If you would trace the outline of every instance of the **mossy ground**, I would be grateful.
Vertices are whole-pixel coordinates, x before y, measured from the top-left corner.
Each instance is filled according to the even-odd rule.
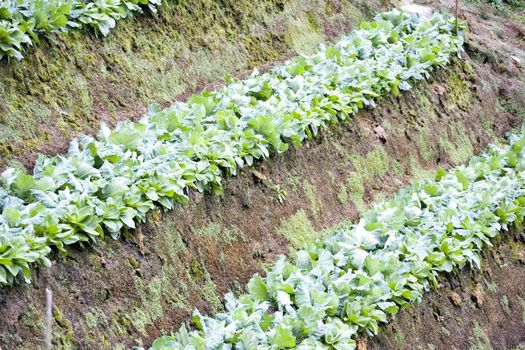
[[[284,237],[289,244],[292,249],[299,249],[303,247],[305,243],[316,238],[316,233],[311,223],[303,210],[300,210],[282,223],[279,227],[277,231],[280,235]]]

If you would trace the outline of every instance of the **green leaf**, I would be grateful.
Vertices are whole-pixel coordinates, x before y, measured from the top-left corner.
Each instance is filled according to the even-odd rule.
[[[446,176],[447,173],[446,170],[441,167],[437,167],[439,168],[436,171],[436,181],[438,181],[438,182],[442,180],[444,176]]]
[[[288,329],[283,326],[278,326],[276,329],[274,338],[272,340],[273,345],[277,346],[278,349],[282,349],[291,348],[296,346],[296,337],[294,336],[293,335],[292,331]]]
[[[215,94],[205,91],[200,94],[196,95],[194,95],[190,98],[188,102],[190,103],[202,105],[204,107],[206,116],[210,115],[214,109],[216,105],[215,96]]]
[[[31,192],[35,187],[35,182],[32,176],[25,174],[21,173],[16,176],[15,181],[11,184],[10,188],[14,194],[24,199],[26,199],[30,196]]]
[[[259,100],[265,101],[269,99],[273,93],[273,91],[268,82],[264,82],[261,86],[248,92],[248,95],[252,96]]]
[[[113,131],[110,135],[108,139],[110,143],[123,146],[127,149],[135,149],[139,143],[141,139],[141,134],[133,129],[128,128],[120,131]]]
[[[456,170],[454,174],[455,174],[457,180],[462,186],[464,191],[468,189],[470,185],[470,181],[467,176],[465,176],[463,172],[460,170]]]
[[[4,216],[7,222],[10,227],[15,227],[17,226],[21,216],[19,210],[18,210],[14,208],[5,208],[2,215]]]
[[[261,276],[257,275],[253,277],[252,277],[248,283],[248,290],[251,296],[256,300],[258,300],[263,301],[267,299],[268,295],[267,288]]]
[[[433,197],[438,196],[440,193],[440,187],[434,184],[426,184],[424,188],[426,193]]]
[[[4,284],[2,285],[8,284],[7,278],[7,274],[5,269],[1,266],[0,267],[0,284]]]

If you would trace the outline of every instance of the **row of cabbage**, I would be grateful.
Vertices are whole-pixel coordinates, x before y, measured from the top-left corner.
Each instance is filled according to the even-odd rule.
[[[4,58],[21,60],[23,57],[22,53],[26,47],[39,40],[41,36],[51,33],[64,32],[77,28],[88,27],[105,36],[109,33],[110,29],[114,28],[118,20],[128,17],[135,12],[142,12],[144,7],[148,7],[151,11],[155,12],[157,7],[161,4],[161,0],[0,0],[0,60]]]
[[[438,14],[427,20],[396,11],[378,15],[374,22],[364,23],[361,29],[330,47],[322,48],[319,53],[310,57],[300,57],[261,75],[256,72],[248,80],[232,80],[220,91],[195,95],[186,103],[178,102],[163,111],[154,107],[138,122],[122,122],[113,131],[104,125],[97,138],[83,136],[72,142],[67,155],[38,159],[32,176],[14,169],[7,169],[0,178],[0,256],[0,284],[12,284],[20,273],[28,280],[31,274],[30,265],[34,263],[49,265],[48,256],[53,246],[63,253],[66,245],[99,239],[108,231],[115,239],[124,231],[135,228],[135,222],[144,220],[147,212],[157,205],[169,210],[176,203],[186,203],[188,190],[220,192],[222,174],[234,175],[239,167],[287,150],[290,143],[298,145],[332,122],[345,121],[360,108],[374,104],[374,99],[386,93],[409,89],[409,80],[424,79],[433,68],[444,65],[460,48],[460,39],[452,34],[454,21]]]
[[[486,154],[473,159],[470,163],[447,172],[439,170],[435,181],[424,180],[401,192],[391,200],[380,203],[368,211],[357,224],[343,228],[328,238],[307,245],[299,252],[294,263],[282,258],[273,267],[264,279],[257,275],[250,280],[247,294],[236,298],[230,294],[226,296],[226,311],[213,317],[204,316],[195,310],[193,320],[197,330],[189,332],[184,325],[175,335],[160,338],[153,343],[152,350],[258,349],[355,350],[357,334],[377,334],[380,326],[407,304],[419,302],[430,285],[438,286],[436,274],[468,265],[479,266],[481,248],[491,245],[490,239],[513,224],[521,226],[525,215],[525,127],[522,134],[511,136],[509,147],[503,148],[492,146]]]

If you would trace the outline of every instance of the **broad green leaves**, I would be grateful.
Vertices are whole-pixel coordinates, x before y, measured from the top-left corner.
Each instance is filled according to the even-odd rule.
[[[31,39],[29,35],[23,30],[19,28],[16,24],[11,22],[7,20],[0,20],[0,60],[4,58],[4,57],[9,59],[12,58],[19,60],[23,58],[22,52],[24,44],[31,44]]]
[[[268,295],[267,290],[267,289],[266,285],[265,285],[261,276],[255,276],[249,281],[248,286],[248,290],[251,296],[254,300],[265,301]]]
[[[395,10],[388,15],[397,25],[385,21],[381,16],[330,48],[322,47],[318,54],[308,57],[300,57],[262,75],[255,71],[247,80],[233,80],[220,91],[195,95],[186,103],[178,102],[163,111],[154,106],[139,122],[122,122],[113,130],[103,125],[97,138],[83,136],[71,142],[67,155],[38,159],[32,176],[10,168],[0,176],[0,234],[7,257],[9,264],[0,283],[11,284],[20,273],[28,278],[30,263],[48,263],[46,257],[52,246],[64,254],[67,245],[94,241],[108,233],[114,238],[135,228],[136,223],[144,220],[148,211],[156,207],[171,209],[174,204],[188,202],[188,190],[222,192],[222,175],[235,175],[238,169],[255,161],[286,151],[291,143],[298,146],[332,123],[347,120],[361,108],[374,105],[374,99],[397,89],[408,79],[419,79],[429,74],[434,66],[426,60],[427,48],[438,47],[434,61],[443,64],[460,49],[457,38],[451,34],[450,19],[437,15],[428,21]],[[376,237],[374,222],[355,231],[360,246],[352,248],[352,258],[337,256],[350,266],[379,271],[368,251],[383,242]],[[255,279],[249,289],[256,300],[265,300],[270,296],[283,307],[290,308],[298,301],[293,284],[281,283],[278,291],[272,294],[272,288]],[[320,294],[301,294],[304,315],[333,315],[338,308],[330,293]],[[412,206],[410,213],[392,208],[381,215],[392,215],[391,224],[406,221],[412,226],[420,224],[419,209]],[[319,251],[319,261],[311,262],[306,256],[304,261],[324,273],[324,264],[335,259],[326,251]],[[505,218],[504,224],[520,217],[511,207],[499,210],[496,217]],[[444,241],[448,248],[446,256],[460,262],[455,252],[465,247]],[[285,279],[294,274],[297,268],[286,262],[279,268]],[[109,14],[117,0],[100,0],[95,4]],[[373,326],[383,314],[369,314],[359,322]],[[360,274],[354,282],[362,289],[375,282]],[[386,244],[395,246],[397,234],[393,228]],[[442,191],[429,185],[425,193],[438,196]],[[409,68],[403,58],[409,54],[416,64]],[[520,158],[514,157],[512,163],[516,168]],[[316,304],[308,305],[307,300],[314,300]],[[474,243],[484,242],[480,236]],[[319,305],[322,309],[308,310]],[[377,286],[378,294],[384,286]]]
[[[292,348],[296,346],[296,338],[291,330],[282,325],[276,328],[275,333],[271,341],[274,346],[278,349],[283,349]]]
[[[80,0],[0,0],[0,60],[4,58],[22,60],[24,47],[38,41],[38,37],[51,33],[68,31],[75,28],[90,27],[97,33],[107,36],[118,20],[129,16],[136,12],[142,12],[142,6],[147,6],[153,13],[160,4],[160,0],[90,0],[86,1]]]

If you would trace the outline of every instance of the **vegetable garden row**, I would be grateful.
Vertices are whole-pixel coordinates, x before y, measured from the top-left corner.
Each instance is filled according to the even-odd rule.
[[[4,58],[19,60],[23,58],[22,54],[26,46],[32,45],[33,42],[38,42],[38,38],[51,33],[66,32],[72,29],[87,27],[93,28],[95,32],[106,36],[115,25],[118,20],[131,16],[134,12],[141,12],[146,5],[151,11],[155,12],[157,7],[161,5],[161,0],[0,0],[0,60]]]
[[[378,204],[368,211],[357,224],[343,228],[331,236],[307,245],[298,252],[294,262],[281,258],[264,278],[257,275],[248,282],[248,293],[237,298],[230,294],[226,296],[226,311],[213,317],[203,316],[196,310],[192,319],[197,330],[189,332],[184,325],[175,335],[160,338],[153,343],[152,350],[257,349],[351,350],[356,348],[355,336],[359,333],[378,334],[380,324],[384,323],[402,307],[421,300],[422,294],[431,285],[438,287],[437,274],[467,265],[480,266],[480,249],[491,244],[489,240],[511,225],[522,226],[525,214],[525,126],[522,133],[510,137],[510,146],[503,148],[492,146],[486,154],[475,158],[466,166],[461,166],[450,171],[438,170],[435,181],[423,180],[400,192],[395,198]]]
[[[66,156],[39,157],[32,176],[11,168],[5,171],[0,178],[0,284],[12,285],[20,274],[29,282],[32,264],[50,265],[49,255],[53,246],[65,253],[65,246],[79,242],[95,241],[108,232],[116,239],[123,231],[135,228],[135,222],[144,220],[148,211],[159,205],[166,209],[172,208],[173,204],[186,202],[188,189],[221,191],[222,173],[235,174],[238,168],[269,155],[286,151],[290,142],[297,146],[330,123],[346,120],[360,108],[374,104],[374,100],[382,95],[410,89],[409,81],[424,79],[434,67],[443,66],[461,49],[461,38],[453,35],[455,21],[439,14],[427,20],[398,11],[378,15],[375,21],[362,24],[362,28],[330,47],[323,47],[318,54],[310,57],[300,57],[261,75],[255,72],[250,79],[230,81],[221,91],[193,96],[187,103],[178,102],[164,110],[153,107],[138,123],[122,122],[113,131],[103,125],[98,138],[83,136],[72,142]]]

